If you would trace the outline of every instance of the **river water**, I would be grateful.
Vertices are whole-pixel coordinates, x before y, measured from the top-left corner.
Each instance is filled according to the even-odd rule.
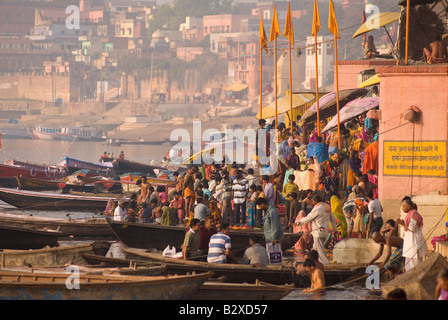
[[[45,140],[17,139],[3,139],[1,147],[0,161],[5,161],[13,159],[49,165],[53,165],[57,163],[65,156],[85,161],[97,163],[104,152],[114,154],[115,157],[123,150],[126,158],[135,161],[145,163],[149,163],[153,160],[160,161],[165,155],[170,148],[170,144],[156,145],[128,145],[114,146],[106,145],[106,142],[94,142],[76,141],[73,143],[69,141]]]

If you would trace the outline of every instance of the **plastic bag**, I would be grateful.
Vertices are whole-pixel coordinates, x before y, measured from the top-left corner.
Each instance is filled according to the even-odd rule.
[[[281,247],[279,243],[271,244],[273,243],[267,243],[266,246],[266,250],[268,255],[269,261],[271,265],[275,265],[282,264],[283,262],[283,256]]]
[[[172,257],[176,255],[176,248],[173,246],[171,249],[169,245],[164,249],[163,253],[163,257]]]

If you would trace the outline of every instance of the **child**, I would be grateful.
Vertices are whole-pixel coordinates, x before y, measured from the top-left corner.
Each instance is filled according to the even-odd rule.
[[[165,188],[162,186],[158,186],[157,189],[158,196],[162,205],[167,205],[168,201],[167,197],[167,193],[165,192]]]
[[[248,227],[255,227],[256,225],[256,216],[257,212],[256,205],[256,200],[258,199],[257,186],[253,184],[249,186],[250,194],[248,202],[248,208],[247,212],[248,218]]]
[[[440,300],[448,300],[448,269],[446,268],[439,272],[437,279],[437,285],[435,291],[435,299]]]
[[[262,226],[262,221],[263,211],[259,205],[256,205],[256,216],[255,221],[256,219],[255,226],[257,228],[261,228]],[[257,199],[260,198],[265,198],[265,195],[263,191],[263,187],[260,185],[261,186],[257,186]]]

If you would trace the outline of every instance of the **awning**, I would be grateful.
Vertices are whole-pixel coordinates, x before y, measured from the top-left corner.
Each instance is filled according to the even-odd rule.
[[[229,91],[238,92],[246,89],[249,86],[246,84],[236,84],[236,83],[222,89],[226,90],[224,91]]]
[[[340,110],[339,117],[340,125],[368,111],[379,107],[379,101],[380,101],[379,97],[369,97],[353,100],[348,103]],[[325,132],[337,127],[338,121],[337,115],[331,119],[322,131]]]
[[[322,96],[319,100],[319,115],[321,121],[329,117],[333,117],[337,112],[337,107],[336,92],[332,92]],[[347,89],[339,91],[339,105],[342,109],[348,102],[366,95],[368,92],[368,90],[363,88],[356,88],[354,89]],[[314,122],[317,120],[317,103],[314,103],[302,116],[298,124],[301,126],[302,124]]]
[[[354,33],[353,38],[355,38],[359,36],[381,27],[383,27],[389,24],[399,20],[401,13],[399,12],[380,12],[382,13],[375,14],[368,18],[368,19],[365,23],[361,25],[359,29]]]
[[[292,97],[293,109],[297,108],[310,102],[315,99],[315,94],[293,94]],[[290,99],[289,95],[281,98],[277,100],[277,115],[279,115],[290,111]],[[262,116],[264,119],[269,118],[275,117],[275,103],[273,103],[263,108],[262,112]],[[260,111],[256,116],[257,119],[260,119]]]
[[[373,76],[361,83],[360,88],[364,88],[370,86],[375,85],[380,83],[380,78],[377,74]]]

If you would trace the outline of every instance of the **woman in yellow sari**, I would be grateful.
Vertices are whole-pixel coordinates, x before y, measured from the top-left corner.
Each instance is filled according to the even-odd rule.
[[[335,195],[330,198],[331,211],[339,223],[338,230],[340,232],[340,236],[342,239],[346,238],[347,234],[347,222],[345,216],[343,212],[343,204],[341,200]]]

